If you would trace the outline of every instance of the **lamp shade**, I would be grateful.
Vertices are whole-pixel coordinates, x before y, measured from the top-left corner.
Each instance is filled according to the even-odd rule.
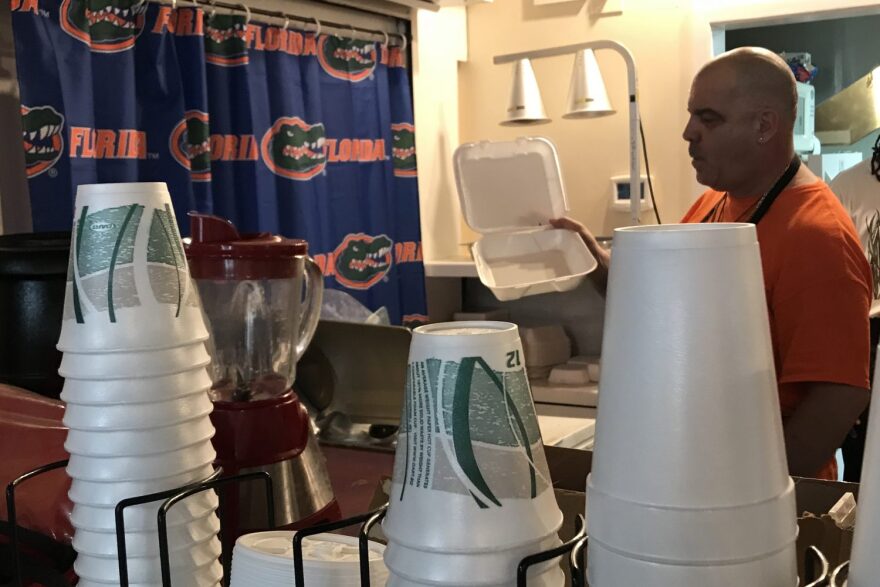
[[[502,125],[510,126],[528,124],[541,124],[549,122],[545,112],[539,88],[531,63],[528,59],[523,59],[516,62],[514,68],[514,77],[506,119],[501,122]]]
[[[567,110],[563,117],[567,119],[576,118],[596,117],[614,114],[596,58],[592,48],[576,52],[576,55],[568,95]]]

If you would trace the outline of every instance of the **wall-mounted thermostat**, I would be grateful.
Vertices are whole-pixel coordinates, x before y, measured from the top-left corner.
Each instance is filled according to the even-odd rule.
[[[612,188],[611,192],[612,202],[612,208],[615,210],[625,211],[630,209],[630,175],[611,177]],[[647,175],[642,175],[640,179],[641,193],[641,202],[640,211],[649,210],[653,208],[652,202],[648,190],[647,179]],[[652,175],[652,182],[655,180]]]

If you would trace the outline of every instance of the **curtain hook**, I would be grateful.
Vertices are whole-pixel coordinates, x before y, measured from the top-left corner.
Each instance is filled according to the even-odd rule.
[[[208,0],[208,4],[211,8],[211,10],[208,16],[209,21],[214,18],[214,17],[216,13],[216,0]]]
[[[171,0],[171,5],[172,11],[176,11],[177,9],[177,0]]]
[[[284,22],[283,26],[283,30],[287,31],[289,26],[290,20],[290,16],[286,14],[284,14],[285,19]]]
[[[312,17],[315,23],[315,27],[316,27],[314,34],[316,39],[321,34],[322,28],[321,22],[319,21],[317,17]]]
[[[408,45],[406,44],[408,43],[407,38],[404,34],[398,34],[398,35],[401,39],[401,43],[400,50],[401,52],[405,52]]]
[[[245,4],[238,4],[238,8],[239,7],[245,11],[246,15],[246,19],[245,26],[249,25],[251,21],[251,12],[249,7]]]
[[[387,48],[389,44],[390,38],[389,34],[385,31],[382,31],[383,37],[384,35],[383,45]]]

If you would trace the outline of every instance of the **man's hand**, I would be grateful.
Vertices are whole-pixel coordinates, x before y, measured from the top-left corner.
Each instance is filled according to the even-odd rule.
[[[842,444],[847,434],[868,405],[870,394],[867,390],[853,386],[823,382],[804,382],[796,385],[802,386],[806,395],[795,411],[784,424],[786,447],[790,473],[797,476],[814,477],[834,456],[836,451]]]
[[[550,223],[554,228],[570,230],[578,233],[581,238],[591,253],[596,259],[598,263],[598,268],[590,275],[602,295],[605,295],[607,288],[608,271],[610,266],[610,252],[601,246],[595,238],[584,225],[568,217],[550,219]]]

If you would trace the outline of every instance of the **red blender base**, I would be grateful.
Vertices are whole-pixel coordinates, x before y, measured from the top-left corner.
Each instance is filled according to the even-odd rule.
[[[250,401],[220,401],[214,396],[214,411],[210,416],[217,432],[212,442],[218,454],[214,465],[222,467],[224,477],[244,472],[267,471],[271,475],[275,492],[276,529],[301,529],[318,524],[342,519],[340,507],[332,492],[323,456],[311,429],[308,413],[293,391],[289,389],[276,395]],[[228,551],[238,537],[244,534],[268,529],[263,482],[251,479],[223,488],[221,508],[224,550]],[[299,461],[304,469],[286,466],[291,461]],[[307,488],[308,498],[302,500],[302,488]],[[279,512],[288,512],[282,519],[278,519]],[[279,504],[278,500],[292,500],[286,504]],[[312,507],[320,508],[309,512]]]

